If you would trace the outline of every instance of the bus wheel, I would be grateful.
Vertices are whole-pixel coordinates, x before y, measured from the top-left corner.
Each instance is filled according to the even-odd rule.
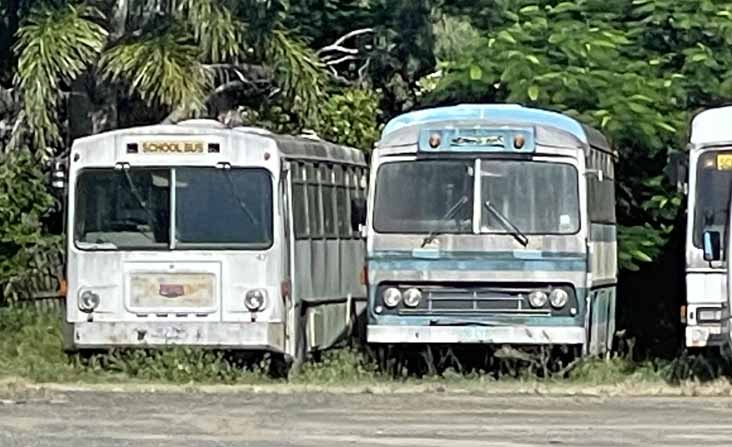
[[[79,352],[74,342],[74,325],[64,321],[62,323],[63,351],[68,355],[73,355]]]
[[[306,325],[307,319],[304,313],[298,317],[295,341],[295,348],[292,355],[283,353],[271,353],[269,357],[269,375],[274,378],[281,379],[290,377],[300,371],[307,359],[307,329]]]
[[[297,335],[296,339],[295,350],[292,360],[292,374],[296,374],[301,370],[307,359],[308,350],[307,349],[307,318],[304,311],[303,314],[298,319]]]
[[[293,364],[292,358],[284,353],[271,353],[269,356],[268,372],[269,376],[275,379],[286,379],[288,375]]]

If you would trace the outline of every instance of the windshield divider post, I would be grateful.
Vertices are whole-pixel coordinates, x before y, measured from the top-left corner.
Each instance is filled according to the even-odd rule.
[[[169,184],[170,190],[169,194],[170,198],[170,210],[169,247],[171,251],[176,249],[176,179],[176,169],[171,167],[170,174]]]
[[[475,160],[473,176],[474,174],[473,199],[473,217],[472,221],[473,225],[473,234],[480,234],[480,230],[482,211],[482,202],[481,179],[481,169],[482,167],[480,158],[476,158]]]

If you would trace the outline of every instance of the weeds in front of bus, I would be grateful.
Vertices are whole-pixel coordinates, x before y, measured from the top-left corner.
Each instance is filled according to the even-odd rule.
[[[370,383],[380,380],[389,380],[380,374],[375,364],[361,351],[351,348],[345,348],[325,352],[318,362],[307,362],[298,372],[291,377],[291,381],[296,383],[329,385],[336,384],[359,384]]]
[[[209,383],[224,383],[261,382],[264,377],[258,364],[250,365],[246,363],[241,363],[221,352],[180,347],[160,350],[117,350],[90,359],[89,366],[111,373],[147,381],[158,381],[176,383],[188,383],[192,382]]]
[[[68,380],[76,376],[77,372],[62,350],[62,341],[59,320],[55,315],[22,308],[11,308],[0,309],[0,370],[3,375],[23,377],[38,381]]]
[[[732,363],[722,360],[719,356],[683,353],[671,360],[635,360],[633,340],[621,339],[616,352],[607,358],[575,359],[569,352],[541,350],[521,350],[505,347],[492,352],[485,348],[455,347],[432,347],[421,350],[393,348],[370,351],[362,347],[337,349],[323,353],[320,358],[306,363],[295,373],[290,375],[289,381],[298,384],[327,385],[425,383],[438,385],[455,384],[468,387],[485,386],[497,381],[546,382],[561,384],[572,383],[594,385],[660,383],[680,384],[689,383],[711,383],[720,378],[732,376]],[[160,350],[120,350],[92,355],[66,355],[63,351],[61,320],[57,314],[24,308],[0,308],[0,377],[17,377],[36,382],[146,382],[220,384],[262,384],[279,382],[270,375],[270,360],[265,356],[251,358],[231,353],[179,347]]]

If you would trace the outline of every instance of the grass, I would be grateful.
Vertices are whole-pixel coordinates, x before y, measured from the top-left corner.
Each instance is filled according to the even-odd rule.
[[[85,357],[64,353],[60,318],[56,314],[20,308],[2,308],[0,312],[0,377],[20,377],[36,382],[153,382],[182,384],[187,383],[267,383],[273,381],[267,375],[264,363],[246,364],[238,359],[228,357],[222,352],[182,347],[159,350],[117,350]]]
[[[286,382],[269,377],[266,360],[252,361],[221,352],[181,347],[158,350],[119,350],[84,358],[77,355],[69,356],[63,352],[60,318],[55,314],[27,309],[1,308],[0,313],[0,381],[13,378],[34,383],[235,385],[274,386]],[[731,386],[725,378],[731,371],[726,363],[701,357],[683,356],[673,360],[650,360],[639,362],[631,360],[630,355],[617,355],[609,359],[592,359],[579,361],[561,377],[542,378],[530,368],[512,368],[515,372],[509,377],[501,377],[493,371],[477,369],[466,370],[455,365],[416,375],[403,366],[384,373],[366,351],[345,348],[326,352],[318,362],[309,362],[289,377],[289,386],[302,388],[317,387],[321,389],[355,387],[360,389],[426,387],[430,389],[501,389],[505,387],[535,389],[551,387],[559,389],[603,387],[673,386],[687,384],[712,383],[726,391]]]

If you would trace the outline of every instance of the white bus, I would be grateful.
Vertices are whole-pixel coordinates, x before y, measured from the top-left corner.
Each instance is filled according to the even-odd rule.
[[[732,107],[728,106],[706,110],[694,116],[691,123],[688,153],[677,153],[674,161],[674,175],[672,179],[687,196],[686,237],[686,301],[681,313],[685,329],[685,346],[691,348],[722,347],[726,338],[724,328],[729,307],[728,260],[730,255],[725,248],[728,244],[730,198],[732,191],[732,131],[729,124],[732,119]]]
[[[53,176],[67,178],[67,347],[74,350],[179,345],[272,352],[282,360],[301,362],[308,352],[325,349],[345,338],[365,304],[365,289],[359,280],[364,254],[364,241],[351,227],[351,201],[365,197],[367,166],[362,152],[313,138],[281,136],[256,128],[228,128],[213,120],[189,120],[176,125],[156,125],[108,132],[75,140],[69,156],[68,167]]]

